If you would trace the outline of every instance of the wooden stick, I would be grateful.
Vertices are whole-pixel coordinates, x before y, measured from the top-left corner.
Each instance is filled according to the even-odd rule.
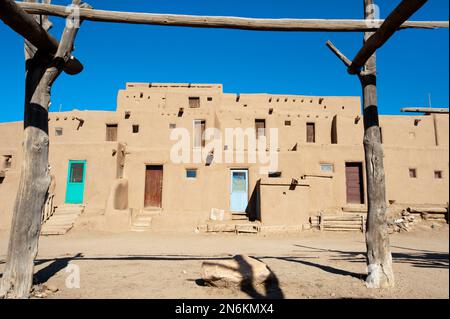
[[[401,111],[402,112],[427,113],[431,114],[435,113],[440,114],[449,114],[449,108],[432,108],[422,107],[419,107],[415,108],[402,108]]]
[[[376,51],[379,48],[385,44],[401,26],[405,21],[409,18],[425,4],[428,0],[403,0],[394,10],[383,23],[379,29],[368,39],[365,42],[363,46],[354,59],[348,70],[349,74],[359,74],[361,69],[368,60]]]
[[[17,3],[12,0],[0,0],[0,19],[12,29],[26,39],[37,48],[47,53],[52,56],[56,53],[59,45],[58,41],[54,38],[30,15],[21,8],[21,4],[28,4],[32,5],[36,3]],[[77,59],[73,58],[67,64],[64,68],[65,72],[71,75],[80,73],[83,69],[82,64]],[[41,4],[45,6],[49,4]]]
[[[332,42],[328,40],[326,44],[329,49],[343,62],[345,66],[350,67],[351,63],[351,60],[350,60],[340,51],[334,46]]]
[[[341,31],[345,32],[368,31],[376,31],[384,21],[379,19],[379,23],[374,25],[368,25],[366,20],[353,20],[297,19],[263,19],[217,16],[203,16],[163,14],[139,13],[80,9],[80,17],[86,20],[104,22],[124,23],[167,26],[196,27],[205,28],[221,28],[251,30],[276,31]],[[36,3],[30,3],[16,2],[22,9],[31,14],[43,14],[51,16],[67,17],[69,14],[64,6],[48,5]],[[400,29],[413,28],[422,28],[429,29],[450,27],[448,21],[408,21],[399,27]]]

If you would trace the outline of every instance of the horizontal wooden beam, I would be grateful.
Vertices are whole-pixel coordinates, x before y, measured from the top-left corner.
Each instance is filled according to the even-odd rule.
[[[353,20],[297,19],[262,19],[235,17],[213,16],[201,16],[166,14],[137,13],[87,9],[79,9],[80,18],[84,20],[105,22],[154,25],[167,26],[194,27],[205,28],[220,28],[269,31],[312,31],[331,32],[335,31],[350,32],[357,32],[376,31],[384,21],[379,19],[379,23],[369,24],[364,20]],[[51,5],[47,4],[16,2],[26,12],[32,14],[39,14],[51,16],[66,17],[71,13],[67,11],[65,6]],[[408,21],[401,25],[399,29],[412,28],[421,28],[428,29],[449,27],[449,21]]]
[[[360,74],[361,69],[373,54],[388,41],[401,26],[417,11],[428,1],[426,0],[403,0],[391,13],[376,32],[365,41],[364,45],[353,60],[351,65],[348,69],[349,74]]]
[[[410,108],[403,108],[402,107],[401,112],[407,112],[424,113],[428,113],[433,114],[431,113],[449,114],[449,108],[436,108],[418,107],[412,107]]]
[[[57,51],[59,44],[59,42],[55,39],[36,21],[32,15],[28,14],[17,5],[15,1],[11,0],[0,0],[0,19],[13,30],[22,36],[37,48],[53,56]],[[73,58],[65,66],[64,71],[69,74],[78,74],[83,70],[83,66],[77,59]]]

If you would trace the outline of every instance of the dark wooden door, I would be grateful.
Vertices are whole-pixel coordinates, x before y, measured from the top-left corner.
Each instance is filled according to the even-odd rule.
[[[146,167],[145,186],[145,192],[144,207],[161,207],[162,199],[163,166],[148,166]]]
[[[307,123],[307,127],[306,125],[307,131],[307,143],[315,143],[315,123]]]
[[[359,163],[346,163],[346,185],[347,203],[358,204],[363,204],[364,202],[363,178],[362,173],[362,163],[358,162]]]

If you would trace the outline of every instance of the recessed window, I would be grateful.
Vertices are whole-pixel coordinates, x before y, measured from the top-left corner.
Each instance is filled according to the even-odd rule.
[[[435,179],[442,179],[443,177],[443,172],[439,170],[435,170],[437,171],[434,171],[434,175]]]
[[[209,102],[213,101],[213,98],[211,97],[207,97],[207,101]]]
[[[106,127],[106,141],[117,141],[117,135],[118,125],[116,124],[107,124]]]
[[[282,172],[280,171],[276,171],[278,172],[269,172],[268,177],[271,178],[281,178],[282,174]]]
[[[257,139],[262,136],[266,136],[265,135],[266,122],[265,119],[255,119],[255,123],[256,137]]]
[[[324,173],[333,173],[334,171],[334,165],[332,164],[320,164],[320,171]]]
[[[194,120],[194,147],[197,148],[204,147],[206,143],[205,138],[206,121],[204,120]]]
[[[409,170],[409,174],[410,178],[417,178],[417,170],[414,168],[410,168]]]
[[[132,125],[132,132],[135,134],[139,132],[139,125]]]
[[[285,126],[291,126],[291,121],[290,120],[286,120],[285,122]]]
[[[2,184],[4,180],[4,177],[2,176],[0,176],[0,184]]]
[[[142,91],[140,94],[140,98],[143,98],[144,97],[144,93]]]
[[[189,97],[189,107],[192,108],[199,108],[200,106],[200,98],[198,97]]]
[[[62,136],[63,134],[63,128],[59,127],[58,127],[56,128],[55,129],[55,136]]]
[[[186,178],[190,179],[194,179],[197,178],[197,169],[186,169]]]
[[[176,124],[174,123],[170,123],[169,126],[170,129],[175,129],[176,128]]]
[[[129,119],[131,115],[131,112],[127,111],[126,110],[124,118],[127,119]]]

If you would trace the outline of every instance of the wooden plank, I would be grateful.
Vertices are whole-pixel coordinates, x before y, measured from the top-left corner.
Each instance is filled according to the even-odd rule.
[[[391,13],[376,32],[367,39],[365,41],[363,46],[353,60],[347,71],[351,74],[359,74],[361,69],[378,48],[382,47],[394,34],[401,26],[407,20],[427,2],[427,0],[403,0]]]
[[[153,25],[188,27],[211,28],[222,28],[248,30],[277,31],[319,31],[332,32],[336,31],[349,32],[357,32],[376,31],[384,21],[380,20],[378,26],[376,23],[367,24],[366,20],[318,19],[262,19],[235,17],[217,16],[200,16],[168,14],[137,13],[87,9],[80,9],[80,18],[91,21]],[[28,3],[16,2],[25,12],[36,14],[43,14],[51,16],[67,17],[69,14],[66,10],[66,6],[49,5],[36,3]],[[449,27],[448,21],[407,21],[400,26],[399,29],[414,28],[423,28],[428,29]]]

